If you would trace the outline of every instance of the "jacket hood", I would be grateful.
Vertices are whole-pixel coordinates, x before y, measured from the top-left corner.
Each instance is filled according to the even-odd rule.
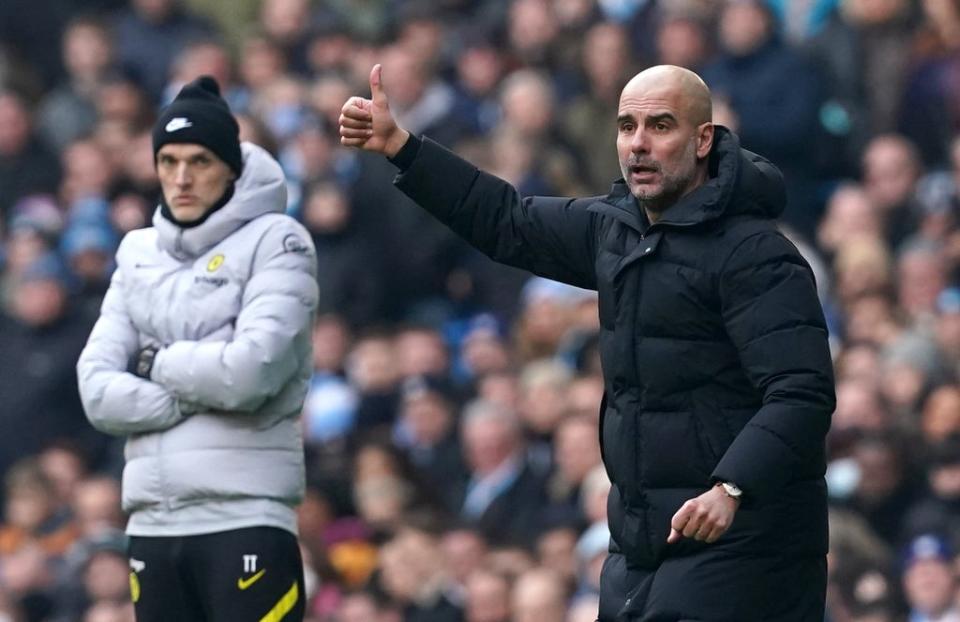
[[[183,228],[165,218],[158,206],[153,217],[153,224],[158,232],[158,242],[164,250],[180,260],[199,256],[253,219],[268,213],[284,213],[286,208],[286,191],[285,178],[280,166],[272,156],[262,148],[244,141],[241,145],[243,160],[243,172],[235,183],[233,195],[223,207],[211,214],[207,220],[195,227]]]
[[[667,210],[658,224],[669,225],[692,225],[716,219],[724,215],[750,214],[766,218],[775,218],[783,212],[786,204],[786,196],[782,173],[770,162],[761,156],[740,147],[739,138],[725,126],[716,125],[714,142],[709,158],[709,180],[685,196]],[[639,210],[622,177],[616,183],[605,201],[622,208],[629,206],[629,210],[639,215]]]

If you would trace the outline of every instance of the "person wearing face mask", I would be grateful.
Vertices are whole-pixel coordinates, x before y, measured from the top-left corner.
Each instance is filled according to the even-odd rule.
[[[100,431],[127,438],[122,507],[129,515],[131,591],[138,621],[301,620],[304,612],[304,582],[294,509],[304,494],[304,459],[299,419],[312,368],[311,326],[318,299],[315,252],[307,230],[286,214],[285,180],[279,164],[260,147],[239,141],[239,128],[213,79],[206,75],[184,86],[174,101],[162,111],[153,129],[153,147],[162,196],[151,227],[128,232],[116,253],[116,267],[98,321],[77,364],[81,398],[89,421]]]
[[[825,322],[811,268],[774,223],[786,204],[782,174],[766,159],[741,148],[736,134],[712,122],[711,92],[697,74],[676,66],[654,66],[634,76],[621,91],[616,118],[616,145],[622,175],[607,196],[580,198],[522,197],[511,184],[482,171],[428,139],[415,137],[395,123],[377,64],[369,75],[372,98],[352,97],[342,106],[340,143],[387,156],[401,170],[395,181],[399,189],[493,259],[563,283],[599,291],[600,351],[605,388],[599,430],[603,461],[613,484],[609,497],[610,552],[600,576],[600,622],[707,620],[805,622],[824,619],[826,583],[827,521],[824,442],[836,398]]]

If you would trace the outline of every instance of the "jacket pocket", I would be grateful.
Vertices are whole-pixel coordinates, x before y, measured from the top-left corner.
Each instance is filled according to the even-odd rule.
[[[638,483],[645,488],[694,488],[707,486],[710,473],[716,461],[697,414],[687,411],[665,412],[648,412],[639,416],[639,431],[637,449]]]
[[[615,544],[615,550],[621,554],[627,559],[630,566],[637,567],[653,567],[657,554],[652,550],[646,512],[641,508],[630,506],[622,497],[617,486],[612,486],[608,501],[608,518],[612,539]]]
[[[720,409],[709,412],[698,411],[693,414],[696,425],[703,453],[708,462],[709,469],[711,472],[723,456],[732,442],[734,437]]]

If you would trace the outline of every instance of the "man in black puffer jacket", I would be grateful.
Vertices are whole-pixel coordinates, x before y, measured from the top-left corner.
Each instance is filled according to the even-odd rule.
[[[600,435],[604,461],[614,485],[608,501],[612,548],[601,579],[600,621],[715,622],[785,621],[820,622],[824,610],[827,538],[824,442],[835,400],[826,329],[810,268],[772,221],[785,208],[782,176],[766,159],[741,149],[736,135],[711,123],[710,92],[697,75],[680,67],[658,66],[636,75],[623,90],[619,104],[617,145],[623,177],[605,198],[521,198],[512,186],[479,170],[430,141],[410,136],[393,122],[377,65],[371,73],[372,99],[350,98],[341,112],[341,143],[388,155],[401,170],[395,184],[418,203],[495,260],[523,268],[552,279],[599,291],[602,358],[605,382]]]

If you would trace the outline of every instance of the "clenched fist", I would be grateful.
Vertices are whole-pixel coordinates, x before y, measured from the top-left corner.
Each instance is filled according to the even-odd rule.
[[[342,145],[354,147],[392,157],[396,155],[409,138],[409,132],[398,127],[390,111],[387,96],[382,87],[381,72],[381,65],[377,64],[372,69],[369,77],[372,100],[356,96],[349,98],[342,108],[339,120],[341,141]]]

